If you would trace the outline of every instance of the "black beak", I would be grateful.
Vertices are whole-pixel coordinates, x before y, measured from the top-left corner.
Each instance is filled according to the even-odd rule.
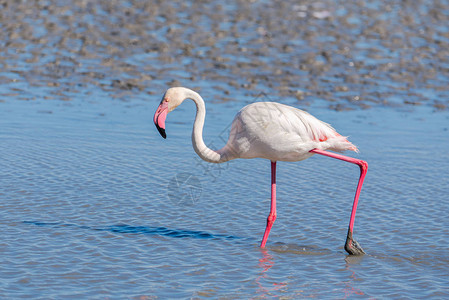
[[[156,127],[161,135],[164,139],[166,138],[165,125],[165,121],[168,111],[168,102],[163,100],[157,109],[154,115],[153,120]]]
[[[156,127],[158,130],[161,136],[165,139],[166,139],[166,133],[164,128],[159,127],[157,123],[156,124],[155,123]]]

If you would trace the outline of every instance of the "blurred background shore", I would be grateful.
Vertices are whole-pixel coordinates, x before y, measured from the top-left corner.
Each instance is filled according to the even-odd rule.
[[[337,110],[363,109],[375,106],[430,106],[438,110],[446,110],[449,102],[449,7],[445,0],[387,1],[236,1],[225,3],[214,1],[83,1],[0,1],[0,101],[50,99],[69,101],[87,95],[93,90],[100,89],[113,98],[128,100],[162,92],[167,86],[182,85],[206,92],[219,101],[232,101],[242,96],[254,96],[261,92],[269,93],[273,98],[296,99],[302,107],[315,101],[326,100],[329,108]]]

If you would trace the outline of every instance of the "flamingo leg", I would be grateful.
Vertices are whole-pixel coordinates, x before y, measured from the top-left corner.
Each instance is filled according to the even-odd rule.
[[[353,230],[356,212],[359,197],[363,183],[365,177],[368,169],[368,163],[362,160],[338,154],[317,149],[310,150],[310,152],[334,158],[355,164],[357,164],[360,168],[360,175],[355,195],[352,209],[350,219],[348,231],[345,246],[345,250],[351,255],[361,255],[365,253],[359,244],[357,243],[353,237]]]
[[[271,161],[271,205],[270,212],[267,219],[267,223],[263,238],[260,247],[263,248],[265,247],[266,243],[268,237],[273,224],[276,219],[276,162]]]

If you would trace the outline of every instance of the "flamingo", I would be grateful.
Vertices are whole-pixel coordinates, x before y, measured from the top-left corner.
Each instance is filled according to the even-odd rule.
[[[190,99],[194,101],[197,110],[192,133],[192,142],[194,150],[202,160],[212,163],[222,163],[233,159],[242,158],[246,159],[255,158],[263,158],[271,161],[271,205],[264,234],[261,242],[260,247],[265,248],[268,237],[276,217],[276,161],[301,161],[317,154],[337,159],[358,165],[360,169],[360,175],[353,203],[345,246],[345,250],[351,255],[361,255],[365,253],[353,237],[353,228],[359,196],[368,167],[367,162],[362,160],[327,151],[328,150],[339,152],[350,150],[358,152],[358,148],[334,130],[330,125],[299,109],[283,104],[272,102],[259,102],[250,104],[241,109],[236,115],[232,123],[228,141],[224,147],[218,150],[212,150],[205,145],[202,135],[206,112],[204,100],[198,93],[190,89],[182,87],[173,87],[166,91],[154,115],[153,121],[162,137],[166,139],[165,123],[167,114],[172,111],[186,99]]]

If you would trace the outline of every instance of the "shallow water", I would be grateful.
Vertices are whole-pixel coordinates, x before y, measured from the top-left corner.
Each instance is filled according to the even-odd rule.
[[[320,7],[307,2],[302,6],[275,5],[264,1],[220,7],[210,4],[192,28],[185,12],[201,10],[201,6],[144,8],[144,2],[101,2],[95,9],[86,2],[71,2],[58,6],[26,10],[26,3],[4,6],[2,21],[15,16],[4,11],[27,12],[16,17],[26,30],[9,29],[1,59],[0,112],[0,298],[111,298],[115,299],[220,298],[232,299],[251,298],[448,298],[449,226],[447,215],[449,184],[449,115],[447,111],[447,57],[429,55],[446,51],[448,28],[425,26],[447,17],[447,1],[416,1],[416,12],[411,4],[392,3],[385,14],[375,13],[379,3],[343,5],[324,2]],[[167,140],[161,139],[151,119],[165,87],[178,83],[199,88],[208,105],[204,138],[212,147],[221,147],[234,114],[245,104],[256,101],[277,101],[305,109],[329,123],[359,147],[361,154],[348,154],[368,161],[369,169],[360,200],[355,225],[355,237],[367,254],[361,257],[348,257],[343,248],[359,168],[350,164],[317,155],[300,163],[278,163],[278,215],[264,251],[258,247],[270,208],[270,162],[261,159],[237,160],[217,166],[200,161],[192,149],[190,136],[195,107],[188,101],[167,117]],[[264,45],[259,36],[275,39],[257,54],[252,50],[241,55],[223,46],[231,39],[224,30],[233,26],[241,47]],[[303,48],[277,53],[277,29]],[[288,17],[306,25],[298,34],[279,19],[278,12],[293,11],[298,18]],[[434,72],[418,61],[413,64],[392,60],[395,56],[417,52],[424,62],[431,62]],[[310,59],[307,53],[330,42],[331,60]],[[403,26],[390,36],[387,31],[395,24],[391,17],[414,11],[416,20],[397,19]],[[189,44],[186,37],[196,38],[203,46],[176,51],[170,45]],[[414,27],[432,31],[433,37],[421,45],[415,34],[426,36]],[[79,29],[61,41],[73,19],[79,20]],[[357,42],[356,57],[336,51]],[[359,23],[386,37],[382,41],[361,30]],[[113,19],[136,21],[120,28],[106,22]],[[307,68],[281,63],[296,56]],[[345,21],[347,37],[331,26]],[[395,49],[400,37],[410,41],[409,47]],[[355,59],[365,63],[352,72],[348,63]],[[133,32],[140,42],[136,44],[122,30]],[[273,77],[269,83],[258,77],[263,71]],[[249,9],[267,12],[256,18]],[[372,16],[384,16],[379,23],[371,23]],[[213,28],[213,41],[208,41],[208,27]],[[236,64],[256,60],[257,66]],[[141,37],[149,35],[164,45]],[[218,53],[229,60],[215,61]],[[76,42],[85,39],[84,51]],[[247,85],[239,79],[244,77],[254,84]],[[351,78],[338,76],[350,70]],[[373,76],[362,76],[370,68]],[[365,97],[355,100],[362,90]],[[198,72],[185,65],[198,66]],[[56,28],[49,23],[64,24]],[[438,11],[427,13],[434,6]],[[416,86],[406,86],[416,80]]]
[[[104,105],[79,101],[76,106],[43,101],[29,102],[9,101],[2,104],[1,123],[1,223],[2,241],[0,245],[2,256],[0,289],[2,297],[82,297],[115,298],[147,296],[151,298],[192,297],[261,298],[266,297],[408,297],[447,296],[448,246],[447,194],[448,190],[448,114],[420,110],[404,112],[381,109],[365,111],[333,112],[326,109],[316,109],[315,114],[333,124],[359,146],[361,154],[355,156],[366,159],[370,165],[356,219],[355,236],[367,253],[362,258],[347,257],[343,247],[358,171],[356,167],[324,157],[314,157],[302,163],[278,163],[278,217],[264,251],[258,248],[269,209],[269,163],[264,160],[236,160],[219,167],[198,161],[190,145],[190,125],[194,112],[193,104],[172,113],[167,122],[168,139],[163,141],[151,123],[152,103],[130,106],[122,102],[112,103],[104,114]],[[201,194],[176,203],[169,195],[169,182],[180,172],[195,175],[200,183]],[[209,104],[210,109],[206,122],[211,128],[204,139],[214,141],[219,127],[225,128],[232,114],[226,104]]]

